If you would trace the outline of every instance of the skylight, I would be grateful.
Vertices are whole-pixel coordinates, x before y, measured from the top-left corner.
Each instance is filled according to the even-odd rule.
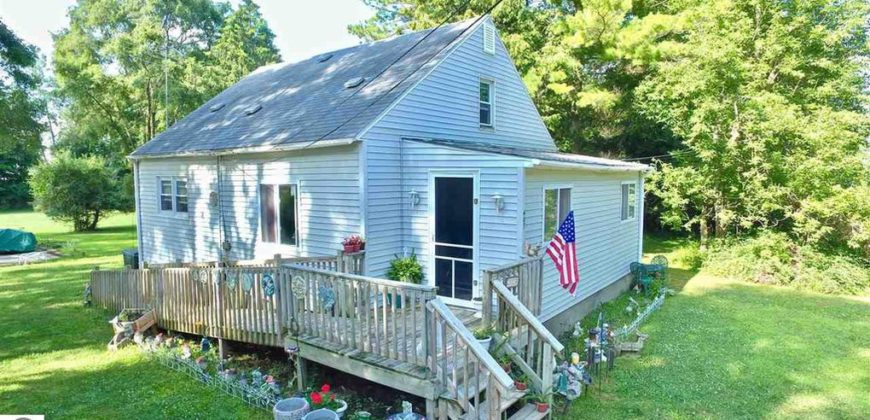
[[[217,103],[210,107],[209,110],[211,112],[216,112],[223,108],[226,105],[223,103]]]
[[[257,112],[262,109],[262,105],[258,104],[245,109],[245,115],[251,115]]]
[[[358,77],[349,80],[344,83],[344,87],[347,88],[353,88],[357,87],[362,84],[365,80],[365,78]]]

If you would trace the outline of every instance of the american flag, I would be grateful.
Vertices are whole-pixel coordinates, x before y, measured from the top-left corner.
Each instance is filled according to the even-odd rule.
[[[570,211],[552,239],[546,251],[553,261],[560,274],[560,283],[563,288],[567,289],[573,296],[579,281],[579,275],[575,244],[575,227],[573,211]]]

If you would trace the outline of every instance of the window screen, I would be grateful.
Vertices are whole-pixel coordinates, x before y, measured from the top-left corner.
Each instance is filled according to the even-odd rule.
[[[280,240],[282,244],[297,245],[297,196],[296,185],[279,185]]]
[[[622,184],[622,199],[621,220],[627,220],[635,218],[636,208],[636,185],[632,183]]]
[[[262,240],[265,242],[276,242],[276,210],[274,192],[274,187],[271,185],[260,185],[261,219]]]
[[[170,211],[173,209],[172,188],[172,182],[169,180],[160,180],[160,209]]]
[[[175,200],[176,206],[175,210],[178,212],[188,212],[188,194],[186,185],[186,181],[182,180],[176,180],[176,187]]]
[[[550,236],[554,235],[559,225],[567,216],[571,209],[571,188],[561,188],[559,189],[546,189],[544,193],[544,239],[547,240]]]
[[[481,80],[479,86],[479,121],[481,126],[492,126],[492,83],[487,81]]]

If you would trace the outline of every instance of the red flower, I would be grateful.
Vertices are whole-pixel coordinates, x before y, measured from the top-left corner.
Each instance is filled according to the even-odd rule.
[[[330,390],[330,385],[328,384],[324,384],[321,388],[321,392],[326,393],[328,393]]]
[[[323,400],[320,394],[316,392],[312,392],[310,395],[313,404],[318,405],[322,404]]]

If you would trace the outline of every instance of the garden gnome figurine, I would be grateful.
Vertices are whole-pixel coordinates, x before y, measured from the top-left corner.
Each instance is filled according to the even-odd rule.
[[[185,341],[182,345],[182,356],[184,359],[188,359],[191,357],[192,353],[189,344]]]
[[[201,344],[201,349],[203,353],[205,353],[209,352],[211,347],[210,342],[206,337],[203,337],[200,344]]]
[[[575,324],[573,333],[572,334],[573,337],[578,337],[582,335],[583,334],[583,330],[579,321],[578,320]]]

